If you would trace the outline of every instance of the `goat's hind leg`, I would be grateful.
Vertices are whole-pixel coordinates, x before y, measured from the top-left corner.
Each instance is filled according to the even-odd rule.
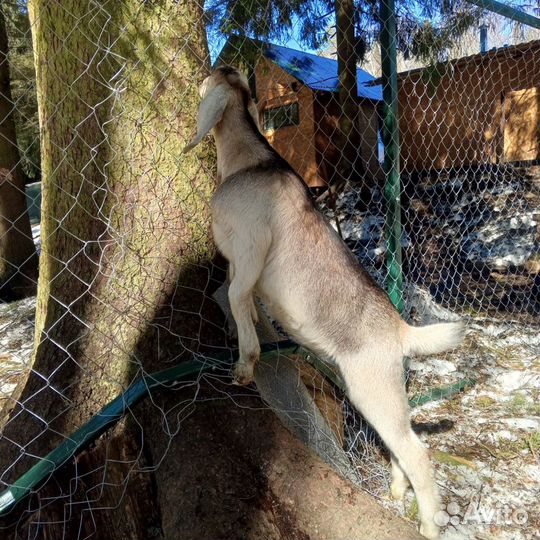
[[[397,352],[390,353],[391,358],[383,357],[379,351],[375,352],[371,349],[360,352],[354,361],[348,362],[346,366],[340,366],[347,388],[349,397],[352,403],[379,434],[390,451],[395,462],[392,492],[400,496],[405,492],[405,474],[411,483],[418,502],[421,525],[420,532],[428,538],[438,538],[439,530],[434,520],[435,515],[440,509],[440,499],[433,475],[433,471],[426,449],[411,428],[408,403],[401,371],[401,353]]]
[[[392,452],[391,454],[391,484],[390,488],[391,494],[394,499],[399,501],[403,499],[408,488],[410,484],[407,477],[405,473],[399,464],[398,460]]]

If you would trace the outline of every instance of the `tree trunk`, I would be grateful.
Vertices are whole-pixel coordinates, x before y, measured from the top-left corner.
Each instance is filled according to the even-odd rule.
[[[14,405],[0,441],[0,477],[8,484],[119,394],[136,375],[151,372],[182,357],[223,345],[217,305],[210,307],[213,249],[208,237],[207,203],[212,190],[213,152],[203,145],[184,157],[179,152],[196,130],[197,84],[205,74],[208,55],[201,4],[196,0],[113,1],[69,0],[31,0],[29,6],[34,34],[43,162],[42,259],[36,319],[36,346],[31,373],[12,398]],[[302,488],[304,476],[314,483],[328,478],[329,471],[301,450],[254,392],[232,388],[224,368],[179,390],[162,393],[129,411],[129,416],[74,461],[65,465],[39,493],[0,522],[3,538],[214,538],[218,537],[303,538],[318,534],[305,517],[317,512],[344,489],[340,479],[316,496]],[[294,487],[294,496],[317,503],[314,508],[302,503],[298,517],[292,510],[286,476],[303,464]],[[387,523],[376,506],[368,515],[379,523],[382,537]],[[320,510],[330,529],[334,512]],[[340,497],[336,505],[348,514],[351,510]],[[359,530],[364,528],[363,508],[359,508]]]
[[[25,176],[20,165],[21,159],[18,148],[13,113],[14,104],[11,96],[10,79],[10,71],[8,59],[8,44],[5,19],[0,5],[0,300],[14,300],[34,293],[36,285],[38,260],[32,235],[27,207],[25,189]]]
[[[364,176],[364,166],[362,162],[360,144],[361,138],[358,127],[358,105],[357,61],[355,30],[355,11],[354,0],[336,0],[335,4],[336,22],[336,39],[338,66],[340,114],[339,122],[340,132],[340,143],[341,153],[337,168],[338,176],[338,182],[345,181],[361,181]]]
[[[213,153],[206,147],[182,157],[181,149],[196,130],[197,82],[207,75],[208,51],[201,4],[196,0],[143,2],[136,0],[95,2],[90,0],[33,0],[29,2],[36,62],[39,112],[42,135],[42,164],[43,182],[41,271],[36,318],[36,344],[31,375],[17,390],[0,445],[0,468],[5,482],[13,479],[35,461],[29,455],[44,455],[120,393],[140,372],[155,370],[169,353],[152,332],[163,306],[175,306],[176,326],[170,330],[176,357],[212,344],[210,336],[205,344],[204,321],[207,316],[203,292],[208,288],[212,247],[208,237],[208,203],[214,179],[201,167],[201,160],[211,164]],[[153,476],[139,472],[150,464],[138,424],[132,416],[77,461],[76,473],[70,465],[44,493],[54,501],[40,512],[40,535],[45,538],[84,537],[97,531],[97,536],[143,538],[160,537],[159,512],[153,505]],[[94,507],[117,508],[115,512],[87,513]],[[66,489],[72,496],[55,499]]]

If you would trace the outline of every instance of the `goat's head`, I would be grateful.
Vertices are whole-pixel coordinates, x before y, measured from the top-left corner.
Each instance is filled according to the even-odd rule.
[[[242,72],[235,68],[228,66],[223,66],[218,68],[202,82],[199,91],[202,100],[199,108],[197,122],[197,133],[193,141],[184,148],[183,153],[190,151],[221,121],[228,107],[242,108],[247,111],[253,120],[257,129],[259,129],[257,108],[252,100],[247,78]]]

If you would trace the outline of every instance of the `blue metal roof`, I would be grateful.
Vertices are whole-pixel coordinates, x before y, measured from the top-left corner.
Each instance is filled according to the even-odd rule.
[[[299,80],[307,86],[315,90],[339,92],[338,69],[338,61],[328,58],[322,57],[269,43],[265,43],[265,56],[274,62],[291,75]],[[377,79],[364,70],[357,68],[358,92],[359,97],[377,101],[383,101],[382,85],[369,85]]]

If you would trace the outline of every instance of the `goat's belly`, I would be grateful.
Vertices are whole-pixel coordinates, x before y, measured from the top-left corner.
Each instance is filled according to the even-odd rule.
[[[324,338],[324,329],[320,327],[318,317],[306,302],[306,296],[298,293],[306,292],[296,287],[293,280],[288,282],[267,274],[257,285],[257,293],[263,301],[271,317],[279,323],[292,339],[315,352],[328,358],[332,357],[334,352],[328,340]]]
[[[273,319],[277,320],[282,327],[291,335],[297,335],[301,330],[305,318],[301,308],[292,298],[284,298],[283,294],[278,297],[272,294],[268,289],[257,285],[257,293],[263,301],[269,313]]]
[[[327,343],[322,338],[321,332],[317,328],[311,321],[298,316],[290,310],[283,306],[272,303],[263,297],[266,306],[271,317],[276,320],[287,333],[290,338],[315,352],[328,356]]]

